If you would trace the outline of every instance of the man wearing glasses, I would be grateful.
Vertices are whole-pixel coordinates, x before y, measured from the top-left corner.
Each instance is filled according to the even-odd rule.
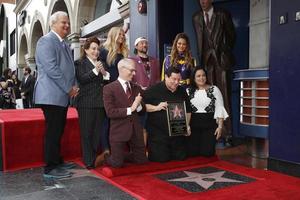
[[[147,162],[147,158],[145,152],[145,147],[143,137],[142,125],[140,123],[138,113],[145,112],[145,106],[142,101],[141,93],[142,91],[141,87],[131,82],[136,72],[135,61],[124,57],[118,64],[119,76],[117,80],[105,86],[103,92],[103,97],[104,105],[107,115],[110,119],[110,136],[111,154],[109,155],[104,153],[98,156],[96,160],[96,166],[100,166],[101,164],[105,163],[113,167],[122,167],[125,161],[141,164]],[[129,146],[128,152],[124,151],[127,145]]]

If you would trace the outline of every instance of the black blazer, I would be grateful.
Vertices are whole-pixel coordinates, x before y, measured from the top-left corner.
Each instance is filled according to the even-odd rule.
[[[79,108],[90,108],[103,107],[103,87],[104,83],[102,74],[100,73],[99,72],[98,77],[92,70],[94,69],[94,65],[92,64],[88,58],[83,58],[83,59],[75,62],[75,64],[76,78],[79,84],[79,89],[80,87],[79,93],[75,100],[75,106]]]

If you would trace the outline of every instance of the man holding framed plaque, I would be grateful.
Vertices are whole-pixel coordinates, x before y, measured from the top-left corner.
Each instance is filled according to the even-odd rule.
[[[189,121],[190,121],[191,109],[189,100],[185,89],[178,85],[181,79],[180,70],[175,67],[170,67],[166,72],[164,81],[153,86],[146,90],[143,97],[148,114],[148,118],[146,124],[146,128],[148,132],[149,161],[162,162],[166,162],[172,160],[184,160],[186,157],[186,153],[185,144],[186,136],[190,134]]]

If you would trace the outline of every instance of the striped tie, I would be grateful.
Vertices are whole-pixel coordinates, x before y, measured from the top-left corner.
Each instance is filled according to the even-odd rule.
[[[131,90],[129,83],[130,82],[125,82],[126,86],[126,94],[128,99],[129,99],[132,93]]]

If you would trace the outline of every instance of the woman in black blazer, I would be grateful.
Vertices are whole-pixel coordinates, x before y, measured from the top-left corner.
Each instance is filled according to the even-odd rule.
[[[103,90],[103,85],[105,80],[109,80],[110,75],[105,69],[103,64],[99,61],[97,61],[99,54],[99,46],[100,42],[95,36],[86,40],[83,46],[83,55],[81,59],[75,63],[76,69],[76,77],[80,88],[78,96],[76,98],[76,105],[79,117],[81,140],[82,147],[83,161],[87,168],[91,169],[95,167],[95,160],[97,153],[100,149],[99,146],[102,130],[103,122],[105,115],[102,96]]]

